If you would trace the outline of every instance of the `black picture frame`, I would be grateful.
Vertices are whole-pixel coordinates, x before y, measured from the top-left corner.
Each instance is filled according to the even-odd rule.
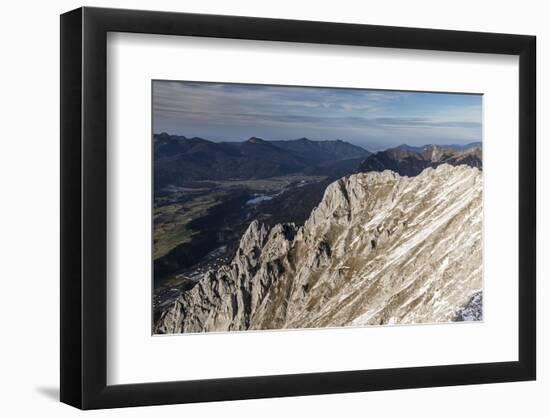
[[[163,12],[92,8],[84,7],[61,15],[61,331],[61,401],[82,409],[90,409],[336,393],[534,380],[536,376],[536,122],[536,38],[532,36],[288,20]],[[120,32],[345,45],[517,55],[519,59],[519,328],[519,361],[404,368],[247,377],[107,386],[107,317],[106,306],[107,183],[106,41],[108,32]]]

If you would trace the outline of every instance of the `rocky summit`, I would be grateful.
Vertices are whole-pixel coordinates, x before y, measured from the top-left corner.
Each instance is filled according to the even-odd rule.
[[[339,179],[328,186],[321,201],[301,228],[291,224],[278,224],[270,228],[256,220],[252,222],[242,237],[234,257],[229,264],[206,272],[196,286],[184,293],[163,312],[154,327],[155,333],[185,333],[258,329],[305,328],[342,326],[443,322],[481,318],[482,264],[482,172],[475,166],[442,164],[435,168],[426,168],[418,176],[406,177],[391,171],[359,173]]]

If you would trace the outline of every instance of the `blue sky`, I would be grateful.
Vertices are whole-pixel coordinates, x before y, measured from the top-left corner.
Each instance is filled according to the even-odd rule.
[[[412,145],[435,144],[463,144],[481,140],[482,108],[482,95],[427,93],[357,89],[273,86],[263,85],[164,81],[153,81],[153,129],[155,133],[164,132],[192,137],[196,136],[215,141],[241,141],[254,136],[269,140],[281,140],[305,137],[314,140],[341,139],[372,150],[382,149],[405,143]]]

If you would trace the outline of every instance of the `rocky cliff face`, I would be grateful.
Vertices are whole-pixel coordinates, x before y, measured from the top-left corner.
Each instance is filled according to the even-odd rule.
[[[482,150],[480,145],[472,144],[474,146],[463,149],[458,149],[448,146],[429,145],[419,148],[415,148],[404,145],[394,148],[389,149],[372,154],[364,160],[357,170],[359,172],[365,172],[391,170],[401,175],[412,176],[416,176],[426,168],[430,167],[434,168],[442,164],[459,165],[467,165],[481,169],[482,165]]]
[[[362,173],[343,178],[329,185],[322,200],[302,227],[298,228],[291,224],[279,224],[270,229],[254,221],[243,236],[233,261],[221,269],[208,272],[194,288],[181,296],[160,318],[155,326],[155,333],[168,333],[341,326],[441,322],[480,316],[463,313],[482,288],[482,175],[479,169],[464,165],[455,167],[445,164],[434,169],[429,167],[416,177],[403,177],[391,171]]]

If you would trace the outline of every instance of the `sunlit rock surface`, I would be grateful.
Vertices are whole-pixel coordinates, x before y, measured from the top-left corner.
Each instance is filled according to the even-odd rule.
[[[155,333],[167,333],[322,327],[444,322],[481,319],[482,261],[482,177],[480,169],[466,165],[454,166],[444,164],[434,169],[429,167],[415,177],[402,177],[392,171],[361,173],[342,178],[328,186],[322,201],[313,211],[303,227],[297,228],[292,224],[277,225],[270,229],[256,221],[250,224],[231,263],[215,271],[209,271],[193,289],[185,293],[163,313],[155,326]]]

